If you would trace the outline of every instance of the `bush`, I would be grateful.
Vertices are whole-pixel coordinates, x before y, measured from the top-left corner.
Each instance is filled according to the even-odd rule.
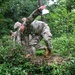
[[[24,0],[10,0],[8,1],[4,1],[4,5],[3,3],[0,8],[1,10],[1,15],[2,13],[5,17],[6,18],[10,18],[14,20],[14,21],[18,21],[23,17],[28,17],[33,11],[37,6],[37,4],[34,8],[34,6],[36,2],[37,1],[33,1],[29,0],[28,1]]]
[[[49,65],[46,63],[39,64],[37,63],[33,63],[31,62],[32,60],[24,58],[24,52],[22,51],[22,47],[17,44],[16,45],[15,49],[14,47],[13,49],[13,45],[12,41],[9,36],[7,36],[3,37],[0,41],[0,74],[3,75],[74,75],[75,71],[75,63],[74,65],[75,61],[75,58],[73,57],[69,57],[70,59],[70,61],[66,62],[63,64],[58,65],[54,63],[53,65]],[[64,40],[68,37],[64,36],[66,37],[61,37],[58,39],[59,38],[54,39],[53,43],[55,47],[54,49],[57,48],[58,48],[58,49],[57,53],[61,53],[60,49],[61,51],[62,49],[62,54],[64,54],[64,49],[65,48],[61,49],[62,45],[61,47],[60,42],[66,49],[66,52],[69,50],[65,47],[67,47],[67,44],[69,47],[68,38],[67,40]],[[73,47],[74,43],[71,37],[70,40],[69,38],[71,45],[73,42],[73,45],[70,46],[71,48],[72,46],[74,50],[74,47]],[[56,40],[60,40],[61,41],[56,41]],[[72,50],[73,52],[75,51],[73,50]],[[59,46],[56,45],[58,44]],[[55,41],[55,45],[54,43]]]
[[[5,19],[0,19],[0,37],[3,37],[5,35],[9,35],[11,29],[12,30],[13,29],[14,21],[12,19],[6,18],[7,19],[3,18]]]
[[[53,49],[54,53],[56,53],[63,56],[73,56],[74,58],[75,54],[74,52],[75,48],[75,41],[74,43],[75,37],[74,39],[75,36],[73,35],[74,36],[70,35],[64,35],[59,38],[55,38],[53,41],[54,51]]]
[[[24,59],[24,53],[22,47],[19,45],[17,43],[14,49],[13,42],[10,37],[11,36],[6,36],[2,38],[0,49],[0,55],[4,61],[5,62],[6,61],[7,62],[11,62],[12,64],[16,64],[21,63]]]
[[[66,7],[65,7],[63,3],[60,4],[62,5],[58,5],[54,6],[56,5],[51,6],[48,8],[50,11],[50,13],[46,15],[46,19],[48,20],[46,20],[48,24],[50,27],[52,33],[54,37],[59,37],[63,34],[65,33],[69,33],[73,34],[75,30],[75,12],[73,12],[67,13]],[[64,2],[65,2],[65,1],[64,0]]]
[[[74,65],[75,61],[75,58],[71,58],[70,61],[63,63],[65,64],[59,65],[54,64],[53,63],[52,68],[53,66],[52,75],[74,75],[75,73],[74,74],[75,68],[75,63]]]

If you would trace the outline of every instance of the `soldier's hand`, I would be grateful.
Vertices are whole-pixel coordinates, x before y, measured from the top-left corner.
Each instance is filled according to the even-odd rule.
[[[46,8],[46,6],[44,5],[42,6],[41,6],[37,9],[42,10]]]
[[[24,57],[27,58],[31,56],[32,55],[28,54]]]
[[[20,26],[20,31],[23,32],[24,32],[25,28],[25,26],[23,25]]]

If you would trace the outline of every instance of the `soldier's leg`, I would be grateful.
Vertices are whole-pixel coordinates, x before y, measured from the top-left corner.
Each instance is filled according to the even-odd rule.
[[[51,40],[49,39],[50,40],[45,40],[46,46],[47,46],[45,51],[44,56],[48,58],[51,56],[53,47],[52,44]]]
[[[11,29],[10,34],[10,35],[13,41],[13,46],[15,49],[15,45],[17,38],[16,40],[17,35],[17,31],[13,32]]]
[[[34,51],[36,51],[34,46],[33,45],[29,45],[29,42],[32,38],[31,37],[31,35],[27,36],[24,36],[22,40],[23,41],[26,43],[24,44],[23,45],[25,53],[26,57],[25,55],[26,58],[31,57],[35,57],[36,56],[36,52]]]
[[[40,35],[36,35],[38,36],[34,36],[29,42],[29,45],[34,46],[35,46],[39,43],[42,38]]]
[[[45,55],[45,57],[49,57],[50,55],[49,56],[50,53],[47,46],[49,45],[46,46],[41,44],[40,43],[41,39],[42,41],[42,36],[40,35],[41,36],[36,36],[30,41],[30,45],[34,46],[36,48],[41,50],[42,49],[46,50],[45,51],[44,57]]]
[[[46,48],[46,46],[40,43],[38,43],[35,47],[41,50]]]
[[[31,37],[33,38],[29,40],[29,46],[31,46],[32,55],[35,57],[36,57],[36,47],[42,38],[42,37],[38,35],[33,37]]]
[[[26,56],[26,58],[31,57],[32,58],[36,57],[36,48],[32,46],[28,46],[30,47],[27,47],[25,52],[26,54],[25,58]]]
[[[21,36],[17,35],[17,40],[16,40],[19,45],[21,45]]]
[[[51,39],[51,35],[50,31],[47,31],[43,33],[42,36],[43,37],[47,47],[46,48],[44,55],[45,57],[49,58],[51,56],[52,50],[53,48]]]

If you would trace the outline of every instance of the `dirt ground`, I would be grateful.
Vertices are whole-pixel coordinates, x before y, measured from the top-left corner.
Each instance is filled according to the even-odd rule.
[[[61,64],[68,61],[70,59],[65,57],[66,58],[64,58],[59,55],[53,55],[49,58],[44,58],[44,56],[36,56],[36,58],[34,60],[33,58],[31,62],[37,64],[45,64],[52,65],[53,63],[60,64]]]

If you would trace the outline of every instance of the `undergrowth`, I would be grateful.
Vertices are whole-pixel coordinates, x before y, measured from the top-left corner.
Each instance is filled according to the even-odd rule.
[[[68,57],[70,60],[66,62],[62,63],[64,64],[57,65],[59,64],[54,63],[51,65],[46,64],[48,63],[43,64],[45,63],[39,64],[30,62],[33,61],[29,58],[28,58],[23,57],[25,56],[21,46],[20,47],[17,43],[15,48],[14,49],[13,44],[13,43],[9,36],[6,36],[4,37],[0,40],[0,75],[74,75],[75,73],[75,57],[74,59],[75,55],[74,50],[75,49],[74,44],[75,46],[74,38],[73,36],[69,37],[69,39],[65,36],[61,36],[63,37],[53,39],[53,44],[54,48],[53,50],[53,54],[59,54],[59,55]],[[36,52],[37,55],[41,54],[40,53],[38,50],[38,53]],[[43,52],[42,50],[41,53]]]

